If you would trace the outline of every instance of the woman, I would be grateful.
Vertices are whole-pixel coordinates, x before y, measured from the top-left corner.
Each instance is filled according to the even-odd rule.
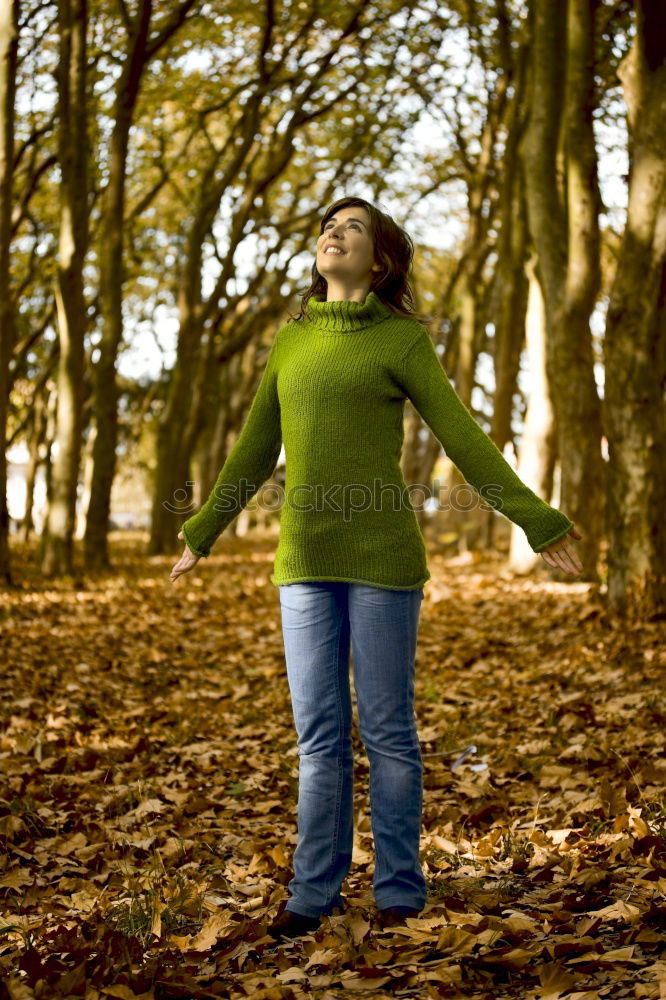
[[[247,419],[205,505],[181,527],[186,549],[171,573],[171,581],[191,570],[272,473],[284,442],[286,461],[285,501],[281,511],[280,538],[271,580],[279,589],[285,657],[299,751],[298,839],[286,906],[268,931],[275,937],[296,935],[315,929],[323,915],[345,908],[341,888],[351,864],[353,832],[353,771],[349,666],[351,650],[361,735],[370,763],[371,818],[375,847],[374,896],[385,926],[418,914],[426,902],[426,884],[419,860],[423,772],[414,707],[414,664],[420,608],[429,574],[422,536],[400,468],[404,400],[409,397],[466,479],[488,503],[523,528],[532,547],[550,564],[576,575],[583,569],[567,534],[580,539],[571,521],[524,485],[454,391],[440,363],[427,330],[413,310],[409,279],[414,247],[408,235],[387,215],[361,198],[344,198],[331,205],[322,219],[312,284],[302,301],[300,313],[278,330]]]

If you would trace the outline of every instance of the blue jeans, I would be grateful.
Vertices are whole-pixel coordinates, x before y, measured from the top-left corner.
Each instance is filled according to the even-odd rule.
[[[299,755],[298,835],[286,909],[308,916],[319,916],[345,904],[340,890],[351,865],[353,837],[353,798],[352,711],[349,680],[350,644],[360,732],[370,764],[369,791],[375,854],[373,893],[378,909],[401,904],[421,911],[426,901],[426,885],[419,858],[423,784],[423,770],[414,705],[414,664],[423,588],[411,591],[382,588],[358,583],[315,581],[279,586],[284,649]]]

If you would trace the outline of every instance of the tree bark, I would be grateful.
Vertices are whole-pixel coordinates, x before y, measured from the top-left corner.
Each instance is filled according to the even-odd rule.
[[[569,0],[567,35],[567,55],[565,127],[566,199],[568,244],[566,278],[554,324],[553,351],[546,355],[555,406],[561,479],[559,504],[579,526],[583,538],[580,543],[580,558],[586,568],[583,578],[600,581],[597,563],[604,520],[604,465],[601,454],[602,423],[600,401],[594,375],[594,355],[589,321],[600,289],[599,226],[600,199],[597,175],[597,160],[593,126],[593,111],[595,106],[594,45],[598,0]]]
[[[118,388],[116,378],[117,357],[123,334],[122,302],[123,298],[123,229],[125,209],[126,174],[130,130],[147,56],[146,52],[153,0],[141,0],[128,40],[128,49],[116,88],[113,129],[109,151],[109,180],[103,193],[99,245],[100,267],[100,303],[102,335],[98,347],[100,355],[94,369],[94,399],[95,431],[92,455],[92,472],[84,542],[86,569],[109,568],[108,537],[111,492],[116,466]]]
[[[556,450],[554,415],[546,372],[545,360],[547,328],[542,290],[535,273],[536,260],[534,255],[526,264],[526,276],[529,283],[528,303],[525,326],[530,377],[530,395],[525,417],[516,471],[522,480],[540,497],[551,497]],[[532,570],[541,557],[532,550],[522,529],[512,524],[510,537],[509,568],[516,573],[526,573]]]
[[[662,4],[656,0],[637,0],[635,42],[618,70],[627,105],[630,140],[629,197],[627,219],[608,310],[604,351],[606,374],[605,392],[608,447],[608,607],[614,613],[626,617],[661,616],[666,612],[666,534],[663,523],[666,506],[666,418],[664,403],[666,380],[666,32]]]
[[[522,147],[530,236],[538,254],[537,275],[542,285],[547,326],[546,367],[555,412],[561,477],[560,508],[575,522],[581,533],[580,554],[585,579],[598,580],[597,561],[602,524],[603,468],[601,453],[601,408],[594,379],[592,342],[589,320],[599,288],[598,210],[599,206],[592,115],[594,104],[594,49],[596,0],[569,0],[568,7],[550,0],[534,0],[530,13],[533,25],[529,120]]]
[[[527,248],[527,224],[523,177],[519,153],[519,144],[524,126],[522,109],[524,104],[527,46],[522,44],[516,60],[516,71],[514,75],[514,93],[507,118],[507,137],[504,155],[504,168],[500,190],[500,229],[497,252],[498,258],[493,294],[495,392],[490,436],[501,452],[513,437],[511,424],[514,398],[525,336],[525,326],[528,303],[528,279],[525,271]],[[495,511],[487,513],[485,541],[486,548],[492,549],[498,520]]]
[[[10,263],[12,194],[13,188],[16,79],[20,6],[19,0],[0,0],[0,426],[5,441],[8,411],[9,367],[16,336],[14,298],[12,293]],[[5,446],[0,453],[0,577],[8,585],[12,583],[9,544],[9,518],[7,502],[7,464]]]
[[[47,422],[47,391],[45,390],[37,393],[33,400],[30,427],[28,437],[28,462],[26,472],[26,499],[24,513],[20,528],[20,536],[23,542],[27,542],[34,528],[33,510],[36,479],[41,460],[41,453],[45,445],[45,438]]]
[[[60,0],[58,12],[60,40],[58,71],[59,120],[58,145],[61,176],[59,254],[56,300],[60,349],[57,377],[57,406],[54,456],[51,473],[51,492],[41,552],[41,568],[46,577],[73,572],[73,540],[80,454],[83,403],[84,335],[86,324],[83,269],[88,239],[88,152],[86,74],[87,62],[87,0]]]

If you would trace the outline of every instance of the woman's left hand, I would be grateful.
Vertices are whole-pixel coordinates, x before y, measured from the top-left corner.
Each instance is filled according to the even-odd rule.
[[[565,572],[578,576],[582,572],[583,568],[577,553],[571,542],[565,536],[547,548],[540,552],[546,562],[554,568],[560,568]],[[577,539],[581,539],[582,535],[573,527],[567,534]]]
[[[170,574],[170,580],[173,584],[178,577],[194,568],[200,557],[193,553],[186,544],[184,551],[179,560],[173,567]],[[182,529],[178,534],[178,539],[185,541]]]

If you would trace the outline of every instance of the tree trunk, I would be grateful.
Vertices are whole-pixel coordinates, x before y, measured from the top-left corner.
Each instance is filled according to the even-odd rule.
[[[201,341],[201,326],[198,318],[200,289],[197,269],[195,277],[194,268],[187,268],[192,274],[193,287],[186,289],[181,287],[180,302],[180,327],[175,365],[172,371],[166,406],[158,421],[156,450],[157,456],[151,517],[151,530],[147,553],[152,555],[173,551],[179,544],[177,537],[181,521],[173,516],[189,512],[192,507],[191,482],[188,477],[190,456],[183,443],[183,422],[192,407],[191,392],[196,366],[196,350]]]
[[[609,452],[608,475],[608,606],[615,613],[627,617],[663,616],[666,610],[666,532],[663,524],[666,507],[666,417],[663,398],[666,385],[666,59],[663,5],[657,0],[637,0],[635,42],[619,68],[628,112],[630,139],[630,162],[628,214],[608,310],[605,341],[605,402]]]
[[[179,4],[168,5],[153,37],[149,37],[154,0],[140,0],[137,13],[131,21],[126,11],[125,20],[128,32],[126,51],[116,90],[114,125],[109,154],[109,181],[104,193],[102,217],[100,302],[104,321],[99,361],[96,367],[94,381],[96,428],[93,456],[93,469],[85,541],[85,558],[87,568],[110,566],[107,541],[112,489],[116,466],[118,388],[116,378],[117,355],[123,333],[122,310],[123,284],[123,231],[125,211],[126,171],[130,129],[145,67],[181,28],[196,0],[181,0]]]
[[[40,516],[39,532],[43,533],[46,529],[48,511],[52,495],[52,471],[53,467],[52,454],[52,444],[56,437],[57,421],[57,380],[48,380],[48,394],[46,398],[46,413],[44,437],[44,452],[43,461],[45,488],[45,501]]]
[[[33,510],[36,479],[41,459],[40,451],[45,447],[44,443],[47,423],[46,394],[46,389],[44,393],[40,391],[34,399],[32,410],[32,416],[28,441],[28,462],[26,472],[26,498],[24,514],[20,527],[20,538],[27,543],[34,528]]]
[[[75,532],[75,537],[85,539],[87,520],[85,511],[89,509],[92,483],[94,472],[94,445],[98,428],[94,425],[89,428],[88,436],[82,451],[81,462],[81,490],[80,505],[81,509],[78,515]]]
[[[456,393],[467,407],[472,410],[471,400],[478,354],[479,326],[479,315],[478,300],[481,294],[480,276],[475,267],[471,274],[467,268],[463,273],[462,285],[459,293],[461,301],[457,346],[457,360],[454,382]],[[478,501],[459,469],[452,462],[448,477],[447,502],[449,506],[448,524],[458,537],[458,554],[462,555],[475,545],[479,532],[480,518],[477,506]]]
[[[511,424],[513,405],[524,339],[528,294],[528,280],[525,272],[527,245],[526,209],[523,192],[524,185],[518,147],[523,126],[521,110],[524,104],[526,48],[523,44],[518,60],[513,99],[510,104],[502,181],[500,192],[500,232],[498,242],[498,259],[494,289],[494,354],[495,390],[490,436],[501,452],[513,437]],[[494,535],[498,521],[495,511],[487,513],[485,540],[486,548],[494,548]]]
[[[228,444],[233,424],[232,415],[232,402],[234,395],[234,385],[240,373],[239,368],[240,356],[235,356],[224,366],[219,379],[215,398],[216,402],[215,410],[209,442],[204,454],[201,454],[199,463],[200,475],[200,482],[197,501],[202,504],[212,489],[229,452]]]
[[[525,317],[527,308],[528,282],[525,272],[526,262],[526,241],[525,208],[521,193],[520,171],[511,178],[512,189],[508,194],[510,201],[507,212],[503,215],[496,280],[496,286],[498,290],[495,326],[495,377],[496,385],[490,435],[500,451],[512,437],[511,419],[522,350],[525,337]]]
[[[565,127],[566,196],[568,245],[566,278],[554,324],[553,350],[547,358],[556,411],[561,480],[560,505],[578,525],[583,537],[580,543],[580,557],[585,569],[584,578],[599,581],[598,565],[599,547],[604,521],[604,465],[601,453],[602,426],[600,401],[594,375],[594,354],[589,320],[600,288],[599,223],[600,200],[597,176],[597,160],[593,127],[593,112],[595,104],[594,61],[595,30],[598,0],[569,0],[567,35],[568,45],[566,84]]]
[[[524,423],[516,471],[522,480],[539,496],[551,499],[556,448],[554,417],[546,372],[545,354],[546,342],[546,321],[542,290],[535,273],[536,260],[534,256],[526,263],[526,274],[529,285],[528,305],[525,323],[530,380],[530,395]],[[524,531],[512,524],[510,537],[509,568],[516,573],[528,573],[541,558],[528,544]]]
[[[73,572],[73,540],[80,454],[83,403],[84,337],[86,322],[83,270],[88,238],[88,183],[87,178],[88,160],[86,70],[87,0],[59,0],[60,52],[58,66],[59,113],[60,219],[59,259],[56,297],[60,351],[57,378],[57,411],[50,499],[41,556],[41,569],[46,576]]]
[[[478,193],[472,190],[469,197],[470,211],[470,221],[467,239],[468,245],[456,294],[459,301],[457,336],[455,341],[456,353],[453,381],[457,395],[470,410],[475,371],[478,357],[481,328],[479,301],[482,295],[482,268],[490,249],[486,234],[487,223],[480,225],[481,209]],[[458,536],[458,553],[462,554],[468,551],[470,541],[475,542],[480,514],[475,510],[477,501],[458,468],[451,462],[447,486],[447,501],[449,508],[447,523]]]
[[[94,370],[94,395],[95,433],[92,456],[93,463],[84,543],[85,563],[88,569],[109,568],[108,538],[111,492],[116,469],[118,391],[116,379],[117,356],[123,333],[122,303],[123,299],[123,231],[125,208],[126,174],[129,134],[146,60],[146,48],[152,10],[152,0],[141,0],[129,42],[122,73],[117,83],[114,116],[114,127],[110,142],[109,163],[109,179],[103,195],[100,246],[100,303],[102,319],[102,334],[99,346],[100,356]]]
[[[576,523],[582,535],[580,553],[584,578],[598,580],[597,561],[602,520],[602,506],[601,409],[594,378],[592,341],[589,320],[599,287],[598,228],[599,202],[592,121],[594,77],[593,53],[596,0],[569,0],[568,7],[549,0],[535,0],[530,12],[533,19],[533,33],[528,125],[522,149],[525,174],[530,236],[538,255],[537,274],[543,289],[547,327],[546,366],[556,417],[558,453],[562,480],[560,507]]]
[[[9,366],[15,341],[15,307],[11,287],[10,259],[12,194],[13,188],[16,78],[20,5],[18,0],[0,0],[0,427],[3,433],[3,443],[6,438],[7,414],[9,383]],[[7,502],[7,468],[6,451],[3,445],[0,456],[0,579],[11,585],[11,575],[9,545],[9,518]]]

